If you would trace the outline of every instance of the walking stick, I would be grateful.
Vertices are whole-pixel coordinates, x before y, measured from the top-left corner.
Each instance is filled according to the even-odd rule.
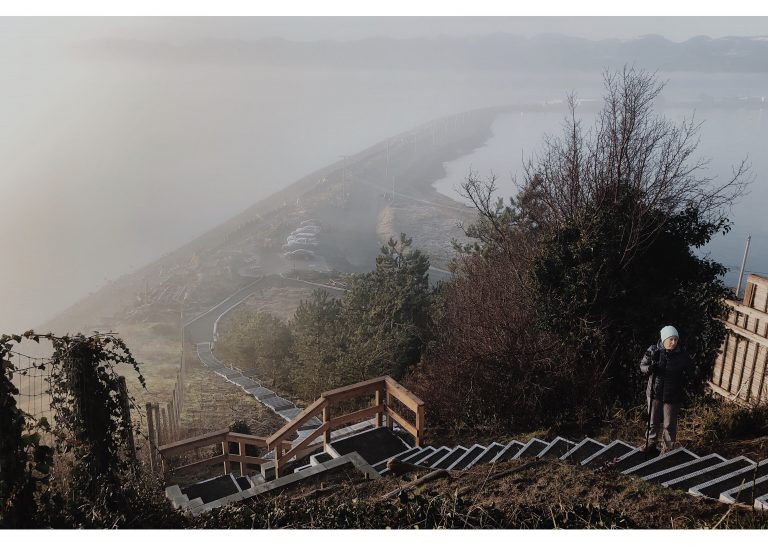
[[[654,367],[654,372],[651,379],[650,397],[648,405],[648,420],[646,434],[646,440],[645,451],[647,452],[649,448],[649,440],[652,418],[653,407],[656,377],[656,367]]]

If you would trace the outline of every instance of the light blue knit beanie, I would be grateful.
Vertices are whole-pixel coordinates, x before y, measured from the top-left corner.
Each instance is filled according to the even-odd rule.
[[[675,336],[679,339],[679,335],[677,329],[670,325],[669,325],[662,328],[660,332],[662,344],[667,338]]]

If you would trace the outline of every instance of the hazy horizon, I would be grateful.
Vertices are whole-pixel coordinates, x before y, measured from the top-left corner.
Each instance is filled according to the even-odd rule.
[[[562,33],[595,40],[669,33],[670,40],[683,41],[696,36],[768,35],[766,18],[534,18],[322,18],[108,18],[33,19],[0,17],[0,80],[4,100],[0,106],[0,153],[4,165],[2,234],[8,238],[0,284],[0,332],[21,331],[38,324],[120,275],[131,272],[184,244],[315,169],[431,119],[451,113],[503,103],[561,98],[572,89],[586,96],[600,93],[599,73],[544,73],[536,76],[494,68],[476,73],[444,66],[404,70],[401,65],[363,69],[340,66],[286,66],[226,61],[229,50],[213,50],[210,42],[251,41],[274,36],[289,40],[328,40],[334,33],[341,41],[383,36],[401,40],[436,36],[475,37],[501,32],[531,36]],[[703,95],[752,94],[767,89],[765,72],[715,82],[704,72],[670,75],[670,94],[697,99]],[[142,42],[194,47],[191,57],[157,59],[155,49],[142,50]],[[103,49],[104,41],[134,41],[128,51]],[[213,59],[196,61],[201,52],[209,52]]]

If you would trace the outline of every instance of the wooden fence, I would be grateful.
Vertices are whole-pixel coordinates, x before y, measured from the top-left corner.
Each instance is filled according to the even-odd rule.
[[[161,458],[158,447],[171,442],[178,441],[181,436],[181,415],[184,402],[187,373],[187,367],[185,353],[184,341],[182,339],[182,348],[180,362],[170,400],[164,403],[154,402],[146,403],[147,436],[149,450],[148,457],[151,472],[157,472],[161,462]]]
[[[740,403],[753,404],[768,401],[768,301],[768,279],[751,274],[747,279],[747,284],[742,302],[727,301],[731,309],[728,318],[724,322],[729,331],[714,366],[710,387],[718,393]]]

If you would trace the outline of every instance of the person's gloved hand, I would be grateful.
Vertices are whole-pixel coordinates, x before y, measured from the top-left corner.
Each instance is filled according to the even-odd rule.
[[[650,374],[654,374],[658,372],[659,366],[660,361],[661,351],[657,349],[653,353],[651,357],[651,363],[649,371]]]

